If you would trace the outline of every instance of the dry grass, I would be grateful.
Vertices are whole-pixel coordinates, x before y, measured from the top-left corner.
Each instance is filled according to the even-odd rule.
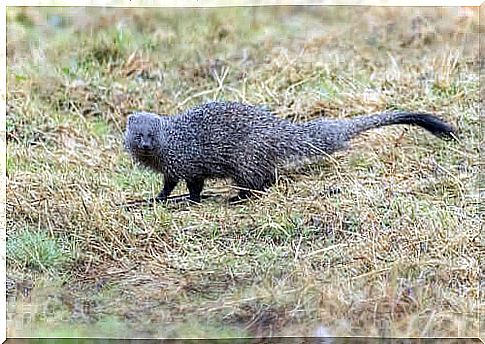
[[[479,295],[480,263],[479,157],[478,12],[462,18],[455,9],[265,7],[261,8],[192,9],[8,9],[7,216],[8,274],[21,293],[9,299],[8,335],[22,334],[193,337],[261,335],[313,335],[319,327],[333,335],[410,336],[477,336],[484,294]],[[353,149],[300,172],[282,176],[278,184],[262,198],[237,206],[227,206],[222,196],[198,206],[174,205],[128,211],[115,205],[126,200],[154,195],[161,187],[160,177],[135,167],[122,149],[122,132],[127,113],[142,109],[171,114],[211,99],[238,100],[266,105],[282,116],[299,121],[322,116],[342,117],[394,108],[434,111],[459,127],[460,143],[443,142],[416,128],[395,127],[370,132],[355,141]],[[211,182],[207,191],[224,194],[231,191],[224,182]]]

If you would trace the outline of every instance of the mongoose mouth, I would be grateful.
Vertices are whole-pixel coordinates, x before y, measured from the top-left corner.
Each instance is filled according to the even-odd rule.
[[[154,149],[143,149],[137,148],[136,150],[136,154],[140,156],[154,156]]]

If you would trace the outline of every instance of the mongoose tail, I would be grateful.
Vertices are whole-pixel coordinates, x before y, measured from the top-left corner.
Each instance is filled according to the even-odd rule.
[[[455,128],[440,119],[434,115],[426,113],[414,112],[389,112],[370,115],[358,116],[348,121],[347,132],[350,139],[365,131],[383,126],[398,124],[407,124],[420,126],[439,138],[446,139],[457,139],[457,134]]]

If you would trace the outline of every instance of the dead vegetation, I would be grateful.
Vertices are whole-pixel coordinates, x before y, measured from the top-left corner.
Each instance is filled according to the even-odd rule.
[[[478,12],[465,16],[455,8],[429,9],[345,7],[311,8],[267,7],[263,8],[184,9],[10,8],[8,12],[7,77],[7,229],[8,275],[18,291],[9,298],[8,335],[111,336],[216,337],[282,335],[313,335],[322,331],[337,336],[477,336],[483,297],[479,292],[480,219],[478,182],[480,137],[478,107]],[[262,198],[237,206],[226,206],[223,196],[193,207],[182,204],[128,210],[115,206],[125,200],[153,196],[161,186],[160,177],[135,167],[122,149],[122,133],[127,114],[138,109],[170,114],[211,99],[238,100],[268,106],[281,116],[299,121],[325,116],[337,118],[390,109],[411,109],[435,112],[458,127],[461,137],[458,144],[439,141],[419,129],[398,127],[375,130],[356,140],[353,150],[336,155],[328,161],[285,176]],[[224,182],[211,182],[208,192],[225,195],[230,190]]]

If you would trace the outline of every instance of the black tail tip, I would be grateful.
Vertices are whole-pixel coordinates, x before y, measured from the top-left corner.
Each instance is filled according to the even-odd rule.
[[[422,114],[414,114],[408,117],[408,120],[410,120],[410,123],[418,125],[429,131],[429,132],[438,137],[445,140],[451,140],[458,141],[458,133],[456,129],[451,125],[445,122],[439,118],[434,115],[420,113]]]
[[[451,125],[434,116],[430,116],[432,117],[428,120],[426,129],[427,129],[436,136],[442,139],[452,141],[458,141],[458,133],[456,129]]]
[[[450,130],[442,132],[435,135],[442,139],[450,141],[458,141],[459,139],[457,131],[452,127],[450,127]]]

